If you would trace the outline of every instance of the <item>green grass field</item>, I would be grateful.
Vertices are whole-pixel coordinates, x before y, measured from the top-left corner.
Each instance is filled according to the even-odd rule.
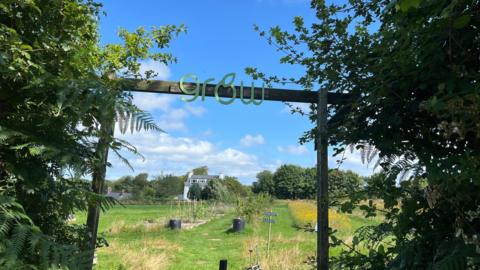
[[[272,227],[272,236],[270,258],[266,258],[266,247],[268,232],[268,225],[259,221],[247,223],[247,229],[240,233],[229,233],[233,217],[233,212],[227,213],[193,229],[177,231],[166,229],[164,225],[167,219],[174,215],[172,206],[166,205],[136,205],[118,206],[101,215],[99,232],[104,233],[111,246],[98,249],[98,261],[96,269],[121,269],[120,265],[127,269],[159,269],[180,270],[217,269],[220,258],[228,260],[229,269],[243,269],[249,265],[249,249],[257,247],[263,269],[282,270],[308,269],[303,262],[309,255],[313,255],[315,250],[315,234],[295,228],[293,219],[286,202],[276,202],[272,210],[277,213],[276,222]],[[355,216],[349,217],[351,225],[349,231],[341,232],[340,237],[348,238],[352,231],[363,225],[377,222],[373,220],[368,220]],[[76,222],[81,223],[85,222],[85,214],[79,214]],[[338,250],[332,249],[330,254],[334,257]]]

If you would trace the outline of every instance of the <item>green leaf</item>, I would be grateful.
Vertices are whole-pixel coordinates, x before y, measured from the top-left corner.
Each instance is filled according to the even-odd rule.
[[[378,249],[378,253],[382,255],[386,254],[385,253],[385,250],[383,245],[381,245],[383,244],[379,245]]]
[[[404,0],[400,2],[399,5],[401,11],[405,12],[411,9],[412,8],[417,8],[419,7],[422,0]]]
[[[453,27],[456,29],[460,29],[465,27],[466,26],[467,26],[471,19],[469,15],[465,14],[457,18],[453,23]]]
[[[20,48],[23,50],[29,51],[33,49],[32,48],[30,45],[26,44],[22,44],[21,46],[20,44]]]
[[[357,236],[354,236],[352,240],[352,245],[354,245],[355,246],[359,244],[360,242]]]

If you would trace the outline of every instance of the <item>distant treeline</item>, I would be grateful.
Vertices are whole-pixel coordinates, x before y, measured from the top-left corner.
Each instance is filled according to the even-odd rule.
[[[316,168],[306,168],[295,165],[283,165],[273,172],[266,170],[257,174],[255,182],[250,186],[241,184],[236,177],[230,176],[225,176],[224,180],[218,179],[211,180],[207,186],[202,189],[197,185],[193,185],[190,189],[189,198],[194,199],[227,201],[234,201],[237,196],[243,197],[251,193],[266,193],[278,199],[314,199],[316,195]],[[109,187],[113,191],[131,193],[132,199],[137,201],[160,200],[171,200],[182,194],[185,181],[187,180],[187,174],[178,176],[169,174],[155,177],[149,180],[149,175],[146,173],[141,173],[135,176],[125,176],[113,181],[106,181],[105,193]],[[329,194],[333,197],[339,197],[347,195],[363,190],[366,185],[378,178],[382,178],[380,174],[375,174],[369,177],[363,177],[354,172],[335,169],[329,170]],[[193,169],[193,174],[208,174],[208,168],[205,166]]]
[[[106,181],[105,194],[110,187],[113,192],[123,192],[132,194],[132,200],[138,201],[161,200],[170,200],[174,199],[179,195],[183,194],[184,183],[187,179],[187,174],[178,176],[169,174],[155,177],[149,180],[149,175],[146,173],[141,173],[135,176],[123,176],[116,180],[112,180]],[[204,190],[199,190],[195,187],[191,188],[191,196],[197,199],[207,199],[234,200],[230,197],[239,196],[245,196],[250,192],[250,187],[241,184],[236,177],[226,176],[223,180],[217,179],[213,180]],[[193,169],[193,174],[208,174],[208,168],[205,166]]]
[[[316,195],[316,168],[305,168],[294,165],[282,165],[274,172],[266,170],[257,174],[257,181],[253,182],[252,189],[253,193],[267,193],[279,199],[314,199]],[[349,195],[364,189],[365,186],[382,178],[382,174],[375,174],[369,177],[363,177],[349,170],[345,171],[337,169],[331,169],[329,172],[329,195],[332,197],[340,197]]]

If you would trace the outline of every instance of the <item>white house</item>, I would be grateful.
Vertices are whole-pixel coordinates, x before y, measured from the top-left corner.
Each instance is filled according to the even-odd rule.
[[[224,175],[223,174],[215,175],[194,175],[193,172],[189,172],[187,178],[187,179],[184,184],[184,189],[182,199],[185,200],[189,200],[188,195],[190,188],[193,184],[198,184],[202,189],[206,187],[209,181],[213,179],[219,179],[223,180],[224,179]]]
[[[106,196],[111,197],[119,201],[131,200],[133,198],[133,194],[132,193],[124,192],[124,190],[123,190],[120,192],[113,192],[111,187],[108,187]]]

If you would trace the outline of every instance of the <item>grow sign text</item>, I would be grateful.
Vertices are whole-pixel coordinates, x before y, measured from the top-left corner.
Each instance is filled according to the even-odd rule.
[[[182,101],[191,102],[197,99],[201,94],[202,102],[205,98],[205,93],[207,84],[215,80],[214,78],[209,78],[201,84],[197,76],[193,74],[186,74],[180,79],[179,86],[180,90],[185,94],[194,96],[190,98],[182,97]],[[235,73],[227,73],[215,86],[214,91],[214,95],[217,101],[222,104],[227,105],[233,103],[237,95],[237,89],[234,84],[234,82],[236,75]],[[255,100],[255,89],[253,81],[252,83],[249,97],[244,97],[244,93],[243,80],[240,84],[239,96],[243,104],[247,104],[251,103],[255,105],[259,105],[263,102],[265,89],[262,83],[261,96],[261,100]],[[227,88],[231,89],[232,95],[226,99],[220,98],[219,91],[220,87]],[[183,82],[188,78],[194,79],[195,83],[193,84]],[[194,86],[194,87],[187,88],[187,86]]]

